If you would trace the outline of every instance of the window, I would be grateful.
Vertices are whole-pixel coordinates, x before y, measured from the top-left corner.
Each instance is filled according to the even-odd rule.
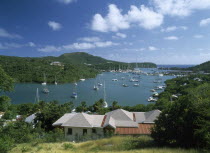
[[[72,128],[68,128],[67,134],[70,135],[72,135]]]
[[[87,133],[87,129],[83,129],[83,135],[86,135]]]
[[[96,129],[92,129],[92,133],[96,134]]]

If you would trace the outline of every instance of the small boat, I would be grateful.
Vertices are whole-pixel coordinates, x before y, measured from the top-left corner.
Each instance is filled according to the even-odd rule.
[[[128,85],[126,84],[121,85],[124,87],[128,87]]]
[[[154,92],[153,95],[154,97],[158,97],[160,95],[156,92]]]
[[[93,90],[94,89],[95,90],[99,90],[99,87],[95,85],[94,86]]]
[[[48,84],[45,82],[43,82],[42,85],[45,86]]]
[[[103,84],[102,83],[98,83],[98,86],[103,86]]]
[[[48,88],[44,88],[43,91],[43,93],[48,94],[50,91],[49,92]]]
[[[112,81],[118,81],[118,79],[112,79]]]
[[[156,90],[154,89],[149,90],[152,92],[156,92]]]
[[[163,90],[164,89],[163,86],[158,86],[157,85],[156,90]]]
[[[85,79],[80,79],[80,81],[85,81]]]
[[[158,100],[152,97],[149,97],[148,100],[148,102],[156,102]]]
[[[135,83],[134,86],[137,87],[140,85],[137,83]]]
[[[73,98],[77,98],[77,93],[75,92],[73,92],[71,96]]]

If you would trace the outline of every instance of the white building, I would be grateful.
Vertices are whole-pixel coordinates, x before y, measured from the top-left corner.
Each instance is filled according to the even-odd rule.
[[[93,138],[103,137],[106,132],[110,132],[111,131],[116,134],[127,135],[129,135],[150,134],[150,130],[154,125],[154,120],[158,117],[161,112],[159,110],[155,110],[147,112],[129,112],[122,109],[119,109],[109,112],[104,115],[91,115],[84,113],[70,113],[66,114],[59,119],[54,123],[53,122],[53,126],[58,127],[63,127],[64,129],[65,134],[66,138],[70,140],[74,140],[79,139],[85,136],[89,136]]]

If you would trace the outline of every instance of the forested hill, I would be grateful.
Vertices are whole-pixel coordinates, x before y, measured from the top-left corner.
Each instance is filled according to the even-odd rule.
[[[74,53],[67,53],[62,55],[58,57],[49,56],[45,57],[24,57],[4,56],[0,56],[0,64],[7,74],[11,76],[17,82],[37,82],[39,83],[44,81],[44,73],[46,74],[47,82],[52,84],[55,80],[60,83],[71,82],[76,81],[82,78],[90,78],[94,77],[98,74],[100,69],[101,70],[117,69],[120,67],[125,69],[129,67],[129,68],[133,68],[136,64],[131,64],[113,61],[107,60],[103,58],[96,56],[91,55],[83,52],[78,52]],[[156,67],[156,65],[152,63],[146,63],[142,64],[147,67]],[[58,65],[52,63],[56,61]],[[142,65],[138,63],[138,67]]]
[[[203,71],[209,73],[210,73],[210,61],[208,61],[199,65],[197,65],[193,67],[188,68],[189,70],[196,71]]]

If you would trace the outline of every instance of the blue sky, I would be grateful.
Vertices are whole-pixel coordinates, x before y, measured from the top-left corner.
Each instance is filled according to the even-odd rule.
[[[31,57],[50,56],[58,56],[64,53],[77,52],[85,52],[113,60],[128,62],[154,62],[158,64],[198,64],[210,60],[210,0],[150,0],[146,1],[140,0],[18,0],[0,0],[0,55]]]

